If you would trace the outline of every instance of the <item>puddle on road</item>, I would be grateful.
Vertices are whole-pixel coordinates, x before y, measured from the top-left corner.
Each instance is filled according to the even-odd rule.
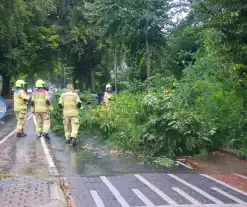
[[[50,145],[55,156],[56,164],[61,174],[66,173],[67,177],[70,174],[80,174],[81,176],[85,176],[114,175],[126,173],[130,173],[161,172],[172,172],[176,171],[183,172],[187,172],[188,170],[181,166],[172,167],[170,168],[160,167],[147,163],[143,162],[129,152],[122,154],[112,149],[109,149],[101,144],[100,141],[95,138],[89,137],[83,137],[80,142],[80,146],[74,147],[71,148],[69,145],[64,144],[64,139],[53,134],[51,134],[52,138],[50,142]]]

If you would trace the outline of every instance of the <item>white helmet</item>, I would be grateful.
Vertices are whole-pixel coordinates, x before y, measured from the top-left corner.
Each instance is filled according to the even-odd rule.
[[[108,88],[112,88],[113,87],[109,84],[106,85],[106,91]]]

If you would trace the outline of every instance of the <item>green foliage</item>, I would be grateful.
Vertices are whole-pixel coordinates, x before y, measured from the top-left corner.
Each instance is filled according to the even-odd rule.
[[[61,117],[62,112],[58,105],[59,99],[61,95],[62,94],[57,93],[56,95],[55,93],[55,104],[53,106],[53,111],[51,115],[51,123],[52,123],[51,127],[52,131],[53,131],[57,134],[60,135],[64,135],[63,119],[62,115]]]
[[[143,94],[138,94],[122,93],[113,97],[113,102],[110,109],[109,113],[102,107],[93,108],[82,112],[81,119],[82,127],[86,129],[93,131],[97,130],[102,136],[102,138],[107,139],[111,141],[117,145],[126,148],[130,148],[138,145],[138,138],[140,135],[140,130],[139,126],[145,120],[145,116],[139,100],[143,97]]]
[[[247,159],[247,149],[243,148],[241,150],[237,155],[238,158],[245,160]]]
[[[164,157],[159,157],[155,159],[154,162],[155,164],[166,167],[170,167],[174,166],[175,162],[172,160],[168,158]]]

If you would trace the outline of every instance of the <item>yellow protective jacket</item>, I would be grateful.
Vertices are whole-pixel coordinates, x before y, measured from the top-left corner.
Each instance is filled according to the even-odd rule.
[[[112,93],[105,92],[104,95],[104,100],[107,106],[108,105],[110,104],[108,103],[112,102],[110,100],[112,97]]]
[[[77,109],[77,104],[80,103],[81,103],[81,101],[77,93],[71,92],[73,91],[70,91],[63,93],[60,98],[59,103],[60,104],[63,106],[63,115],[65,116],[69,116],[73,117],[74,116],[78,116],[79,112],[78,107]]]
[[[23,89],[16,89],[14,92],[14,111],[20,111],[27,110],[27,108],[28,102],[30,98],[27,94]]]
[[[32,101],[34,105],[32,107],[32,112],[42,113],[43,112],[47,112],[47,113],[52,111],[53,109],[52,105],[47,105],[46,101],[49,101],[50,103],[50,100],[48,92],[44,89],[38,89],[34,91],[32,97]]]

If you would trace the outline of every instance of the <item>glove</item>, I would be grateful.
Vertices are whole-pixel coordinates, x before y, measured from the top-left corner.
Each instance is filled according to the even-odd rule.
[[[46,100],[46,103],[49,107],[51,104],[50,100]]]
[[[77,108],[81,109],[79,108],[81,108],[81,103],[79,101],[77,104]]]
[[[58,104],[60,109],[64,108],[63,107],[62,104]]]
[[[31,105],[33,108],[35,104],[34,101],[31,101]]]

